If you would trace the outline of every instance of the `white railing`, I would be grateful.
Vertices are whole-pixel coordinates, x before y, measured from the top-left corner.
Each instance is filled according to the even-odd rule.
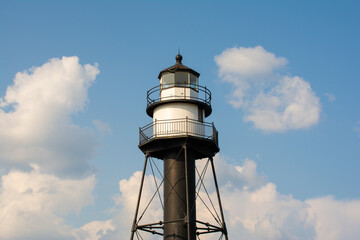
[[[195,120],[187,118],[181,118],[183,119],[159,120],[155,121],[139,129],[139,143],[140,145],[145,143],[156,138],[176,137],[191,136],[207,139],[215,141],[217,146],[218,140],[218,133],[213,123],[202,122]]]
[[[165,84],[159,85],[151,89],[147,93],[147,107],[159,102],[163,101],[176,100],[183,100],[183,99],[196,101],[205,103],[206,105],[211,106],[211,94],[210,90],[205,87],[199,85],[179,84]],[[182,91],[186,94],[181,94],[177,91],[174,91],[169,94],[168,91],[174,88],[179,89],[185,89]],[[191,93],[196,91],[196,94]],[[160,93],[164,92],[164,94]]]

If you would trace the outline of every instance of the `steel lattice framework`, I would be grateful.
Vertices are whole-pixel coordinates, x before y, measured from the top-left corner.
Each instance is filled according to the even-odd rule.
[[[196,220],[196,238],[201,240],[201,235],[208,234],[212,234],[216,233],[220,234],[219,240],[223,239],[228,240],[228,236],[221,201],[214,164],[213,158],[209,157],[198,161],[206,161],[202,169],[195,168],[197,177],[196,188],[196,204],[202,204],[211,216],[214,222],[212,224],[208,221]],[[136,239],[144,239],[142,234],[147,234],[163,236],[163,228],[164,224],[169,223],[161,220],[157,222],[147,223],[142,223],[142,219],[151,205],[152,202],[157,198],[162,208],[164,209],[164,200],[161,196],[160,191],[167,179],[163,174],[151,155],[145,155],[145,161],[140,184],[140,188],[131,233],[131,240]],[[140,214],[140,206],[145,177],[149,166],[150,166],[151,174],[154,184],[156,188],[149,201],[145,203],[145,207]],[[208,171],[209,167],[210,166],[217,197],[215,201],[211,198],[207,187],[206,187],[204,179]],[[177,222],[181,222],[185,224],[190,224],[189,220],[185,218],[176,220]],[[180,150],[178,157],[183,152],[187,152],[187,147],[185,144]],[[157,175],[161,176],[161,181],[157,181]],[[192,206],[188,206],[189,211],[195,207],[194,205]]]

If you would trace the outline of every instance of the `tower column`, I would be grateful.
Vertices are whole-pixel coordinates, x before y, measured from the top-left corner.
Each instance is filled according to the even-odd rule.
[[[191,151],[187,151],[186,146],[182,149],[169,151],[164,155],[164,233],[164,239],[169,240],[177,240],[181,239],[192,240],[196,240],[196,221],[195,192],[195,158],[191,155]],[[186,190],[188,186],[188,191]]]

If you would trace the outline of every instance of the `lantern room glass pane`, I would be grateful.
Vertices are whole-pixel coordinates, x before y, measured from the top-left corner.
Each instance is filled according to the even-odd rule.
[[[164,75],[163,74],[162,81],[162,88],[168,88],[173,86],[175,81],[175,75],[173,73],[169,73]]]
[[[175,85],[178,86],[179,86],[183,87],[188,86],[189,82],[188,77],[188,73],[186,72],[176,72],[175,75]]]
[[[191,74],[190,75],[190,84],[191,88],[195,89],[193,90],[198,90],[198,78],[195,76]]]

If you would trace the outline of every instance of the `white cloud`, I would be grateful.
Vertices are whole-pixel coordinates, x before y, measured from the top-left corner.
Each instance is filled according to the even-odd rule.
[[[223,204],[230,239],[242,238],[252,240],[287,239],[340,240],[344,239],[355,240],[360,234],[360,200],[353,200],[345,201],[327,197],[316,198],[303,201],[296,199],[290,195],[285,195],[278,192],[274,183],[267,182],[265,178],[257,173],[255,162],[247,158],[241,166],[229,164],[221,155],[214,159],[220,187],[221,197]],[[128,180],[122,180],[120,185],[122,208],[117,217],[117,222],[123,221],[128,227],[117,230],[117,236],[129,236],[131,221],[133,217],[139,185],[141,172],[137,172]],[[198,217],[202,219],[213,219],[201,204],[197,204]],[[150,208],[151,215],[155,212],[154,219],[161,219],[161,205],[155,205]],[[153,188],[144,187],[143,194],[150,197],[153,192]],[[210,195],[216,200],[214,188],[208,188]],[[155,239],[152,235],[142,234],[143,239]],[[205,180],[208,186],[212,179],[210,174]],[[151,180],[151,176],[147,176],[146,182]],[[113,238],[104,239],[115,239],[114,234]]]
[[[62,57],[61,59],[55,58],[39,67],[34,67],[28,71],[20,72],[16,74],[13,85],[8,87],[5,96],[0,99],[0,163],[12,167],[28,167],[32,162],[41,165],[43,170],[65,174],[82,173],[89,171],[89,164],[96,147],[96,141],[92,130],[75,125],[72,121],[71,115],[83,109],[88,100],[87,93],[88,88],[95,79],[99,72],[98,67],[87,64],[83,66],[79,63],[78,57]]]
[[[132,222],[135,211],[137,201],[141,178],[142,172],[136,172],[130,177],[129,181],[124,179],[119,182],[119,189],[122,195],[118,199],[117,203],[124,207],[124,211],[128,211],[129,223],[133,223]],[[141,203],[139,209],[139,217],[152,197],[156,189],[152,175],[146,175],[143,188],[147,190],[143,192],[142,197]],[[148,213],[142,217],[144,221],[153,221],[162,217],[162,213],[160,201],[156,198],[152,203],[152,207]],[[159,183],[162,181],[157,178],[157,182]],[[162,194],[162,187],[160,190],[160,194]]]
[[[109,134],[111,133],[111,129],[109,125],[106,123],[99,120],[93,120],[93,123],[97,130],[101,135]]]
[[[246,121],[250,121],[254,123],[255,127],[267,131],[284,131],[290,129],[300,129],[309,127],[317,123],[320,116],[320,106],[319,99],[312,91],[309,84],[300,77],[284,77],[279,81],[278,85],[266,93],[260,92],[252,102],[244,119]]]
[[[119,190],[120,194],[115,196],[114,201],[115,201],[115,205],[112,210],[114,215],[111,224],[116,227],[102,236],[101,240],[109,240],[130,238],[132,224],[134,217],[137,202],[142,172],[138,171],[133,174],[129,179],[124,179],[119,182]],[[161,205],[158,195],[157,194],[149,206],[147,210],[143,216],[144,210],[155,192],[156,187],[152,175],[145,176],[144,184],[139,211],[138,218],[141,217],[139,224],[148,223],[158,221],[160,221],[163,215],[163,211]],[[154,240],[159,239],[158,236],[151,234],[147,236],[142,235],[143,239],[150,240]],[[161,182],[158,177],[157,179],[156,177],[158,185]],[[162,196],[163,188],[160,188],[160,193]]]
[[[108,231],[114,231],[116,228],[111,219],[106,221],[94,221],[86,224],[79,229],[74,230],[73,233],[77,240],[98,240],[105,236],[110,232]]]
[[[332,196],[320,197],[322,198],[310,199],[305,202],[310,205],[309,212],[310,219],[315,223],[315,227],[317,235],[315,239],[317,240],[330,239],[328,240],[347,239],[358,239],[360,235],[360,200],[348,200],[344,201],[336,200]]]
[[[66,224],[66,217],[70,214],[80,214],[83,207],[93,204],[94,199],[92,194],[95,184],[95,177],[91,172],[90,162],[97,146],[95,134],[92,129],[75,125],[71,118],[73,114],[83,110],[88,100],[88,89],[99,72],[97,65],[80,65],[78,57],[64,57],[60,59],[55,58],[39,67],[34,67],[27,71],[16,74],[13,85],[8,87],[5,96],[0,99],[0,164],[2,165],[0,187],[0,239],[9,240],[22,239],[37,240],[46,239],[97,240],[115,228],[111,221],[93,221],[78,229]],[[101,131],[106,131],[110,128],[103,122],[95,121],[94,125]]]
[[[328,101],[332,102],[336,100],[336,98],[334,94],[328,93],[323,94],[327,97]]]
[[[243,48],[245,47],[236,48],[236,47],[227,49],[217,56],[215,58],[216,63],[219,65],[219,74],[224,77],[227,81],[235,82],[231,75],[235,75],[241,77],[251,77],[271,74],[275,70],[284,66],[288,63],[287,59],[283,57],[276,57],[274,54],[267,51],[261,46],[257,46],[253,48]]]
[[[37,166],[30,172],[26,172],[15,170],[11,171],[7,174],[2,176],[2,184],[0,190],[0,239],[73,239],[71,233],[71,227],[67,226],[64,222],[63,216],[72,213],[78,214],[84,206],[92,204],[93,202],[92,192],[95,184],[95,177],[93,176],[78,180],[68,179],[61,179],[49,174],[42,173]]]
[[[279,73],[279,70],[285,67],[288,62],[284,57],[278,57],[259,46],[252,48],[235,48],[227,49],[219,55],[214,58],[219,68],[219,75],[224,82],[232,83],[233,89],[229,97],[228,101],[233,107],[242,109],[245,113],[244,120],[252,122],[256,128],[269,132],[279,132],[294,129],[298,129],[307,128],[318,123],[320,115],[321,108],[319,99],[305,80],[298,76],[292,77]]]
[[[266,183],[266,179],[265,176],[262,176],[257,173],[257,166],[254,161],[249,159],[245,159],[242,166],[235,166],[227,163],[226,157],[220,156],[222,157],[216,156],[215,161],[215,166],[217,175],[222,176],[218,178],[219,185],[226,186],[233,185],[242,190],[246,190],[253,189]],[[211,186],[213,181],[213,177],[209,169],[205,177],[206,185]],[[196,163],[198,169],[203,169],[206,162],[205,160],[201,160]]]

